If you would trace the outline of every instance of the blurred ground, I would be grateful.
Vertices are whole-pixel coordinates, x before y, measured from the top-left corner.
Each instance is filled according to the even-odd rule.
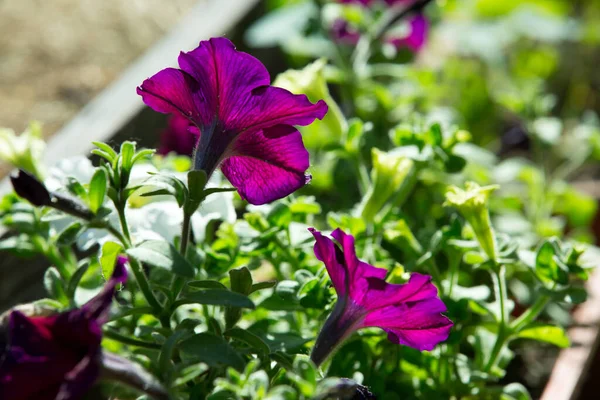
[[[12,128],[19,132],[27,126],[28,121],[35,120],[42,122],[45,136],[51,135],[73,116],[95,95],[117,77],[122,70],[170,29],[199,0],[0,0],[0,126]]]

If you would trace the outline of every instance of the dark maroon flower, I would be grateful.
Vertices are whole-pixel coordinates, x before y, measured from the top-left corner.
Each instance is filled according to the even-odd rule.
[[[100,293],[80,308],[50,316],[37,316],[29,317],[18,311],[13,311],[10,315],[8,333],[8,345],[0,355],[0,399],[23,400],[55,400],[80,399],[99,377],[102,359],[101,343],[102,337],[102,326],[108,319],[109,310],[117,285],[126,281],[127,274],[125,266],[126,258],[119,256],[112,276]]]
[[[305,95],[295,95],[284,89],[271,86],[268,72],[261,62],[248,54],[237,51],[232,43],[226,38],[214,38],[200,43],[199,47],[188,53],[181,53],[178,60],[180,69],[166,68],[145,81],[137,90],[145,103],[156,111],[169,114],[181,114],[189,120],[188,132],[199,135],[200,139],[194,153],[194,168],[206,171],[209,176],[220,164],[224,174],[237,189],[241,196],[254,204],[263,204],[286,196],[305,185],[311,177],[304,175],[309,166],[308,153],[304,147],[300,133],[292,126],[310,124],[317,118],[322,119],[327,111],[327,105],[321,100],[313,105]]]
[[[184,155],[191,156],[199,140],[199,135],[197,129],[194,129],[193,124],[189,130],[191,123],[187,118],[178,113],[179,114],[172,114],[169,118],[167,128],[161,133],[160,146],[158,150],[159,154],[165,155],[171,152],[174,152],[180,155]]]

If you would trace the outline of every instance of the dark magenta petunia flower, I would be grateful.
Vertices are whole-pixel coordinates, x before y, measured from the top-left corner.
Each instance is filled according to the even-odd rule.
[[[54,315],[29,317],[18,311],[14,311],[10,314],[8,332],[8,345],[0,354],[0,399],[9,399],[64,400],[71,399],[80,399],[99,377],[101,368],[102,358],[101,342],[102,338],[102,326],[108,319],[109,310],[117,285],[126,281],[127,274],[125,266],[126,258],[119,256],[113,274],[100,293],[80,308]]]
[[[164,69],[145,81],[137,90],[146,104],[158,112],[184,115],[189,121],[188,131],[198,134],[200,139],[194,153],[194,168],[205,170],[209,176],[220,164],[224,174],[237,189],[241,196],[253,204],[263,204],[286,196],[306,184],[310,178],[305,173],[309,166],[309,158],[300,134],[294,125],[308,125],[317,118],[322,119],[327,111],[327,105],[321,100],[315,104],[311,103],[305,95],[295,95],[284,89],[271,86],[268,72],[261,62],[248,54],[237,51],[232,43],[226,38],[214,38],[200,43],[199,47],[188,53],[181,52],[178,60],[180,69],[170,68]]]
[[[171,152],[175,152],[177,154],[191,156],[198,142],[199,136],[199,132],[192,128],[190,131],[190,124],[189,119],[178,113],[170,116],[168,122],[167,126],[161,135],[160,141],[160,145],[158,149],[158,154],[165,155]]]
[[[309,228],[316,241],[314,248],[316,257],[324,263],[338,296],[338,300],[333,311],[325,323],[316,341],[311,358],[317,365],[321,364],[336,347],[354,331],[367,327],[380,327],[388,333],[388,339],[394,343],[406,345],[421,350],[432,350],[438,343],[447,339],[453,323],[440,313],[447,311],[445,305],[437,295],[437,288],[432,284],[429,276],[413,273],[406,284],[390,284],[385,281],[387,271],[373,266],[359,260],[356,256],[353,237],[336,228],[332,235],[337,243],[314,229]]]
[[[425,45],[429,28],[429,24],[427,19],[420,13],[408,19],[407,23],[408,29],[406,33],[399,36],[393,33],[389,34],[384,37],[384,41],[392,45],[397,49],[405,47],[416,53]],[[360,37],[360,32],[354,28],[345,20],[339,19],[333,22],[332,32],[335,39],[342,43],[356,45]],[[339,2],[347,4],[358,4],[366,7],[370,7],[378,1],[376,0],[339,0]],[[402,4],[410,5],[414,0],[386,0],[383,2],[387,7],[391,7]]]

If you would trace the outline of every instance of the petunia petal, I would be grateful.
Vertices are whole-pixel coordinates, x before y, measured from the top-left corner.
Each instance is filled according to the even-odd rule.
[[[407,36],[399,38],[389,38],[387,41],[397,48],[406,47],[415,52],[419,51],[426,43],[427,35],[429,24],[426,18],[421,14],[417,15],[409,21],[409,33]]]
[[[415,302],[408,302],[382,308],[369,312],[363,322],[362,327],[379,327],[388,332],[388,339],[394,343],[406,345],[421,350],[432,350],[438,343],[447,339],[451,328],[453,324],[449,319],[441,314],[446,308],[443,302],[437,297]]]
[[[137,88],[137,93],[141,96],[144,103],[156,111],[167,114],[179,113],[200,125],[205,117],[201,112],[203,109],[204,97],[197,82],[188,74],[180,70],[172,68],[166,68],[143,82],[141,86]]]
[[[313,235],[316,241],[314,247],[314,252],[316,257],[325,264],[327,270],[337,294],[341,297],[347,293],[346,283],[347,270],[344,264],[344,256],[339,248],[330,238],[323,236],[320,232],[313,228],[309,228],[309,230]]]
[[[268,71],[261,62],[249,54],[237,51],[231,41],[222,37],[200,42],[197,48],[187,53],[181,52],[178,61],[181,69],[193,77],[197,83],[206,101],[203,105],[202,115],[202,125],[209,125],[216,116],[229,127],[231,122],[236,120],[239,113],[244,111],[244,106],[254,89],[271,84]]]
[[[404,284],[391,284],[376,278],[367,278],[368,284],[368,290],[367,295],[363,301],[363,305],[370,310],[404,302],[414,302],[436,297],[438,290],[431,282],[431,277],[429,276],[416,273],[412,273],[408,282]]]
[[[160,142],[160,146],[158,150],[159,154],[165,155],[171,152],[178,153],[176,154],[191,156],[199,139],[200,133],[198,129],[195,125],[191,125],[191,121],[179,113],[174,113],[169,119],[167,127],[161,134]]]
[[[79,362],[75,367],[66,374],[57,394],[56,400],[66,400],[82,398],[99,377],[100,373],[101,353],[99,343],[96,349],[90,349],[90,352],[84,357]]]
[[[118,256],[113,273],[111,277],[105,285],[101,292],[85,304],[78,310],[73,310],[72,313],[79,312],[83,313],[86,319],[94,321],[101,325],[108,319],[108,316],[117,285],[125,283],[127,279],[127,270],[125,266],[127,262],[127,258],[123,256]]]
[[[339,228],[332,233],[332,237],[341,245],[346,266],[349,272],[349,282],[350,296],[359,304],[364,305],[363,301],[369,289],[368,278],[373,278],[383,280],[386,276],[388,272],[384,269],[378,268],[359,260],[355,251],[355,240],[353,236],[345,233]]]
[[[306,184],[307,180],[305,172],[309,166],[309,155],[303,144],[300,133],[293,127],[285,125],[279,125],[274,127],[252,132],[246,132],[237,138],[222,165],[222,171],[243,198],[256,205],[267,203],[280,198],[285,197]]]
[[[43,400],[54,400],[59,387],[58,383],[77,361],[79,355],[74,351],[63,348],[62,344],[56,341],[52,330],[56,317],[28,317],[17,311],[13,311],[10,316],[9,329],[10,343],[5,353],[0,355],[0,399],[24,399],[33,398]]]
[[[269,73],[261,62],[249,54],[236,50],[232,42],[225,38],[215,38],[201,42],[198,48],[188,53],[180,53],[179,62],[181,69],[194,78],[205,101],[200,110],[202,127],[214,126],[215,117],[222,126],[223,131],[234,131],[257,130],[280,124],[291,125],[308,125],[316,118],[322,119],[327,111],[327,106],[323,101],[313,104],[303,95],[295,95],[284,89],[269,86],[270,82]]]
[[[303,126],[311,124],[316,119],[322,119],[329,110],[325,102],[321,100],[314,104],[309,101],[306,95],[296,95],[283,88],[267,86],[255,89],[247,99],[242,108],[235,110],[236,112],[226,116],[227,120],[226,127],[235,131],[257,130],[278,125],[299,125]]]

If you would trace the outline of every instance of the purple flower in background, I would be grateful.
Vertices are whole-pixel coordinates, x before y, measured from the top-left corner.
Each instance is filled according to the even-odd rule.
[[[386,35],[384,40],[398,49],[405,47],[415,52],[419,51],[424,45],[426,41],[429,25],[427,20],[422,14],[418,14],[408,19],[408,31],[405,35],[399,36],[392,34]],[[354,45],[357,44],[360,37],[360,32],[354,28],[345,20],[339,19],[333,22],[332,31],[335,39],[343,43]],[[353,3],[361,5],[365,7],[371,7],[378,0],[338,0],[339,2],[349,4]],[[389,8],[403,3],[409,5],[414,1],[412,0],[385,0],[384,2]]]
[[[18,311],[13,311],[10,315],[8,333],[8,346],[0,352],[0,399],[9,399],[64,400],[81,398],[99,377],[102,360],[101,342],[102,338],[102,326],[108,319],[109,310],[117,285],[126,281],[127,274],[125,266],[127,259],[119,256],[112,276],[100,293],[80,308],[50,316],[37,316],[29,317]]]
[[[338,244],[314,229],[309,228],[316,241],[314,248],[315,255],[326,267],[338,296],[338,300],[333,311],[325,323],[316,341],[311,358],[317,365],[321,364],[336,347],[348,336],[356,330],[367,327],[380,327],[388,333],[388,339],[394,343],[406,345],[421,350],[431,350],[440,342],[446,340],[453,323],[440,313],[447,311],[445,305],[437,296],[437,291],[429,276],[413,273],[406,284],[390,284],[385,281],[386,270],[372,266],[359,260],[355,253],[354,238],[338,229],[331,234]]]
[[[167,128],[162,132],[160,140],[160,145],[158,150],[158,154],[165,155],[171,152],[174,152],[181,155],[191,156],[198,142],[199,134],[197,130],[189,130],[190,124],[189,120],[181,114],[174,114],[169,117]]]
[[[304,175],[309,166],[309,159],[300,134],[294,125],[308,125],[317,118],[322,119],[327,111],[327,105],[321,100],[315,104],[311,103],[305,95],[295,95],[284,89],[270,86],[270,78],[267,70],[261,62],[248,54],[237,51],[232,43],[226,38],[214,38],[200,43],[199,47],[188,53],[181,52],[178,60],[180,69],[170,68],[164,69],[145,81],[137,90],[146,104],[158,112],[183,115],[189,120],[188,133],[201,136],[194,153],[194,168],[206,171],[209,177],[219,164],[224,174],[237,189],[241,196],[253,204],[263,204],[287,196],[307,183],[311,177]]]

